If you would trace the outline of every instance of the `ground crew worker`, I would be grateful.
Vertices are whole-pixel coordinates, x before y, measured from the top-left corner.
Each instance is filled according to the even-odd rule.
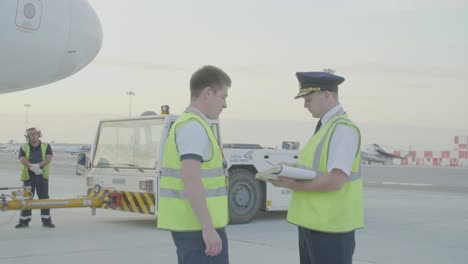
[[[364,224],[363,216],[362,179],[360,175],[360,132],[358,127],[351,121],[339,102],[338,95],[338,85],[345,81],[342,77],[324,72],[300,72],[296,73],[300,84],[300,92],[295,98],[304,98],[304,107],[309,110],[314,118],[320,118],[314,134],[307,143],[301,152],[296,165],[298,167],[315,170],[319,176],[312,180],[299,181],[286,177],[282,177],[276,181],[270,181],[276,186],[288,188],[294,190],[289,208],[287,218],[289,222],[298,226],[300,263],[329,264],[351,264],[355,246],[355,229],[362,228]]]
[[[190,105],[171,127],[164,151],[160,188],[158,228],[170,230],[176,247],[179,264],[196,263],[229,263],[227,235],[224,228],[228,225],[228,214],[227,183],[223,165],[223,156],[216,136],[211,128],[210,121],[218,118],[223,109],[227,107],[226,100],[231,83],[230,77],[222,70],[213,66],[204,66],[193,74],[190,81],[190,92],[191,96]]]
[[[49,197],[48,191],[49,185],[48,186],[49,174],[49,164],[51,161],[53,153],[49,144],[40,141],[39,139],[42,135],[40,130],[34,127],[26,130],[25,138],[27,143],[20,147],[19,152],[19,159],[22,165],[21,175],[21,179],[23,182],[23,186],[30,186],[33,196],[37,190],[38,199],[48,199]],[[28,227],[31,220],[31,210],[22,210],[19,222],[15,227],[20,228]],[[43,227],[54,228],[55,226],[52,221],[50,213],[50,209],[41,209],[41,219]]]

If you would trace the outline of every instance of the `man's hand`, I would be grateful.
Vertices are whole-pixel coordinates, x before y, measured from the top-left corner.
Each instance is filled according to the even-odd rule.
[[[294,190],[297,183],[298,182],[294,179],[287,177],[280,176],[279,175],[278,180],[268,180],[268,182],[269,182],[275,186],[278,187],[288,188]]]
[[[30,164],[32,165],[28,168],[35,173],[34,174],[38,175],[42,174],[42,171],[39,165],[40,164]]]
[[[217,231],[213,228],[208,228],[210,229],[203,229],[202,232],[203,239],[205,243],[206,246],[205,253],[207,256],[216,256],[220,254],[222,250],[222,241]]]

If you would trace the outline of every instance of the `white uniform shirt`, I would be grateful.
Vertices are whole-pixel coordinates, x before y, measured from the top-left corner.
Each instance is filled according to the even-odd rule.
[[[185,159],[194,159],[202,161],[200,162],[211,160],[213,153],[213,151],[211,147],[211,143],[205,129],[201,123],[197,121],[193,120],[194,121],[189,121],[179,126],[176,132],[176,144],[179,151],[180,159],[181,161]],[[188,107],[185,111],[197,114],[210,124],[210,120],[206,116],[197,109],[192,107]]]
[[[348,176],[350,175],[357,152],[358,151],[360,142],[358,134],[355,129],[349,126],[342,124],[338,124],[335,129],[331,138],[329,147],[328,168],[328,173],[335,168],[340,169]],[[322,127],[333,117],[338,114],[344,113],[343,107],[339,104],[328,111],[321,119]]]

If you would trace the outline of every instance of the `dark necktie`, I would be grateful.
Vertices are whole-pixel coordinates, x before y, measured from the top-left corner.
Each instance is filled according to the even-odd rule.
[[[320,119],[317,124],[315,129],[314,136],[320,129],[322,124],[321,119]]]

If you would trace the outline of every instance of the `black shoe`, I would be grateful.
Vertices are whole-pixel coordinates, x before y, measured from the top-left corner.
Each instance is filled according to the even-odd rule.
[[[54,224],[49,222],[50,223],[43,223],[43,227],[54,228],[55,228],[55,225]]]
[[[29,224],[27,223],[22,222],[18,223],[15,227],[16,228],[22,228],[29,227]]]

